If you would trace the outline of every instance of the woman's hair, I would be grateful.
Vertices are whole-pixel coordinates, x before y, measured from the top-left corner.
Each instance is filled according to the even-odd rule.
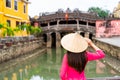
[[[79,53],[75,53],[67,51],[68,63],[68,65],[74,68],[75,68],[75,70],[79,71],[77,72],[82,72],[84,69],[87,62],[87,60],[86,51],[81,52]]]

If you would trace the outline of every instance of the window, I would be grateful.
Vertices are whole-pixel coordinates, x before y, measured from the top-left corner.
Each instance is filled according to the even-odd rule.
[[[19,26],[20,24],[20,22],[18,21],[16,21],[16,26]]]
[[[9,26],[11,26],[11,21],[9,20],[7,20],[7,26],[11,27]]]
[[[18,10],[18,1],[16,0],[14,0],[14,9],[17,10]]]
[[[11,0],[6,0],[6,7],[12,8],[11,7]]]
[[[26,4],[24,4],[23,8],[24,6],[24,13],[26,13]]]
[[[21,25],[25,25],[26,23],[25,22],[21,22]]]

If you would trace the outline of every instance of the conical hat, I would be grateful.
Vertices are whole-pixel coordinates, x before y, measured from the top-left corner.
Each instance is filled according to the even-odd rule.
[[[75,33],[71,33],[64,36],[61,40],[61,44],[63,47],[65,49],[71,52],[77,53],[82,52],[86,50],[88,46],[88,44],[84,38],[78,33],[77,32]]]

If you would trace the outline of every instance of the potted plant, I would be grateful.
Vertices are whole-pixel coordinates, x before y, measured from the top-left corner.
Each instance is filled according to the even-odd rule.
[[[42,29],[38,27],[36,27],[29,25],[31,26],[28,26],[29,31],[30,35],[33,35],[34,37],[38,37],[38,36],[42,31]],[[37,40],[37,38],[35,38],[32,40]]]
[[[41,34],[42,29],[41,31],[41,28],[35,27],[30,25],[24,24],[25,25],[21,25],[18,27],[22,30],[26,30],[28,35],[32,35],[37,36],[40,32]]]
[[[14,36],[13,40],[14,38],[13,44],[16,45],[17,44],[19,40],[18,41],[19,38],[15,36]],[[17,32],[17,33],[22,30],[19,29],[19,27],[15,27],[13,30],[15,35],[15,32]]]
[[[42,31],[43,30],[39,27],[34,27],[34,33],[32,33],[36,36],[38,36]]]
[[[10,27],[6,27],[3,33],[4,38],[5,37],[7,37],[10,36],[8,37],[14,36],[14,32],[12,28]]]
[[[23,37],[21,37],[19,42],[22,43],[26,42],[26,40],[24,40],[25,36],[23,34],[24,31],[26,36],[28,34],[26,32],[27,24],[22,24],[24,25],[19,25],[18,27],[22,35],[21,36]]]
[[[8,47],[10,47],[12,44],[12,38],[10,37],[14,36],[14,30],[12,29],[13,28],[7,25],[3,27],[5,28],[4,29],[2,33],[2,34],[6,39],[5,45]]]
[[[7,23],[6,25],[0,24],[0,29],[2,29],[2,35],[1,33],[2,37],[5,37],[6,43],[5,41],[5,45],[9,47],[10,45],[11,47],[12,43],[16,44],[17,42],[16,43],[13,39],[14,34],[15,36],[15,32],[17,32],[21,30],[17,27],[14,28],[10,27]]]

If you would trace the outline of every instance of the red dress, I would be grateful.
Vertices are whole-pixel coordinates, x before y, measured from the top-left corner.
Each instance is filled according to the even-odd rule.
[[[68,65],[67,56],[67,54],[65,54],[63,58],[62,65],[60,71],[60,76],[61,80],[86,80],[85,74],[84,71],[80,73],[79,73],[73,68]],[[88,61],[97,60],[105,57],[105,55],[103,51],[101,50],[97,50],[96,53],[86,52],[87,54]]]

